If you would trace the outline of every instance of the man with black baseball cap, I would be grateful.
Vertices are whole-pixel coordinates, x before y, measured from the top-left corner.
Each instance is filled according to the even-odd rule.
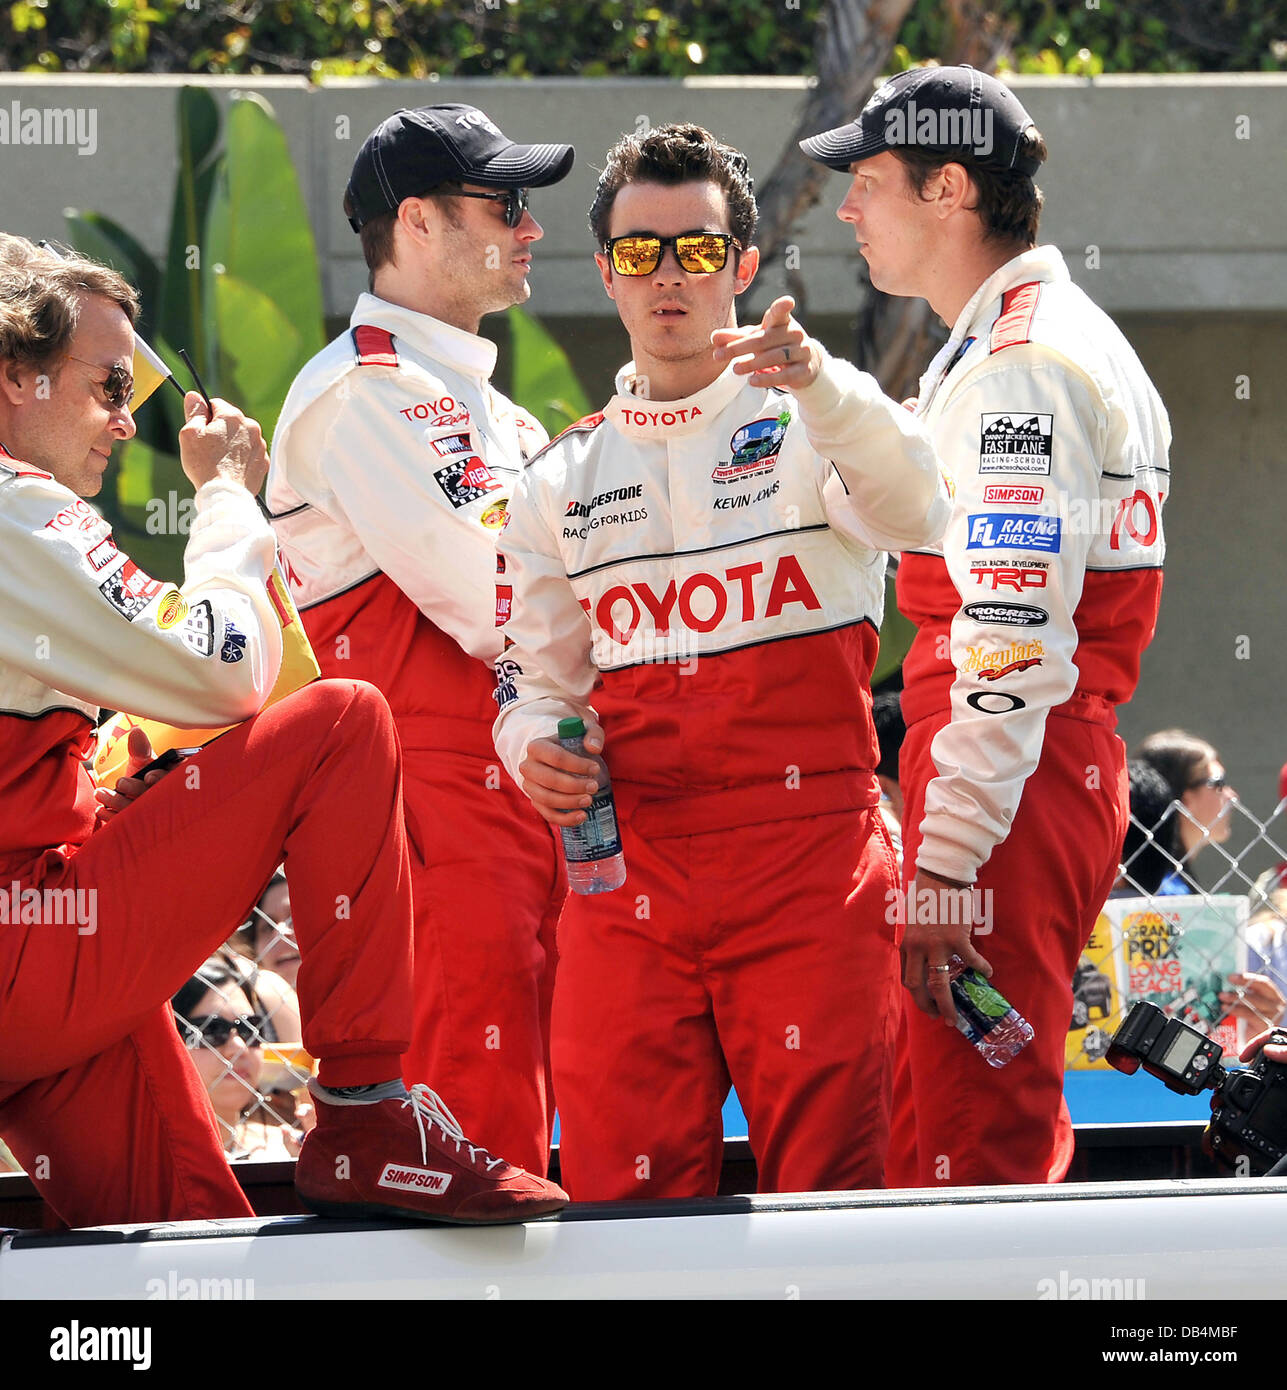
[[[914,69],[884,82],[854,122],[800,142],[805,154],[853,177],[837,215],[852,226],[876,289],[926,299],[951,332],[921,380],[916,412],[927,424],[955,489],[953,512],[941,545],[903,554],[897,580],[898,606],[919,628],[903,669],[906,924],[903,938],[904,1026],[888,1180],[893,1186],[1059,1181],[1072,1158],[1072,1128],[1061,1094],[1072,979],[1083,946],[1116,875],[1128,810],[1125,750],[1114,732],[1117,706],[1130,698],[1157,618],[1164,550],[1160,507],[1169,487],[1167,413],[1134,352],[1110,319],[1074,284],[1056,247],[1036,244],[1042,196],[1032,180],[1048,151],[1019,100],[997,79],[968,67]],[[1036,1036],[1009,1064],[994,1070],[942,1025],[956,1022],[950,982],[954,957],[982,971],[1033,1026]],[[971,922],[990,924],[986,960],[971,943]]]
[[[497,348],[477,333],[481,317],[528,299],[533,245],[543,233],[527,207],[527,191],[565,178],[575,157],[570,145],[513,143],[480,109],[448,103],[398,111],[381,122],[359,149],[346,189],[343,210],[360,238],[373,292],[360,296],[347,331],[307,364],[291,388],[275,432],[268,496],[293,591],[324,672],[361,673],[389,698],[404,751],[404,791],[415,900],[415,1020],[407,1074],[429,1068],[452,1093],[466,1130],[540,1174],[546,1170],[553,1106],[546,1063],[554,930],[566,883],[551,833],[497,765],[489,731],[494,715],[492,664],[501,651],[496,542],[522,462],[547,441],[542,426],[491,387]]]
[[[846,173],[852,164],[892,149],[916,146],[944,151],[956,150],[979,161],[1033,177],[1043,160],[1035,141],[1023,137],[1036,126],[1010,89],[993,77],[968,66],[912,69],[887,80],[875,93],[853,123],[803,140],[800,148],[813,159]]]
[[[398,111],[380,123],[364,142],[355,161],[346,190],[346,214],[355,232],[384,212],[396,212],[402,201],[441,185],[471,183],[491,189],[518,190],[555,184],[569,173],[575,156],[572,146],[548,143],[521,145],[507,139],[482,111],[467,105],[445,104]]]

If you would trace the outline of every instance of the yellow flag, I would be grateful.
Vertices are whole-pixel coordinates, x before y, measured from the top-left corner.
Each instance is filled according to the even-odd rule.
[[[171,370],[154,350],[136,333],[132,370],[134,381],[133,393],[128,408],[134,413],[172,374]]]

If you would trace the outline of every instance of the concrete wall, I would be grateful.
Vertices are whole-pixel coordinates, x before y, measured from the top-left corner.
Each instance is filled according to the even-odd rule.
[[[1283,559],[1287,453],[1287,221],[1281,163],[1287,144],[1287,77],[1252,76],[1020,79],[1014,83],[1054,152],[1041,180],[1048,199],[1043,231],[1066,252],[1074,278],[1122,323],[1169,405],[1175,431],[1173,492],[1166,514],[1170,551],[1161,621],[1136,700],[1123,712],[1122,733],[1132,743],[1154,728],[1180,724],[1213,740],[1247,803],[1263,815],[1276,803],[1277,770],[1287,755],[1281,691],[1287,688],[1287,567]],[[209,80],[222,99],[239,89],[257,90],[273,103],[289,140],[316,229],[330,315],[343,318],[366,278],[356,242],[338,208],[349,165],[364,134],[396,106],[457,99],[484,106],[512,137],[570,141],[579,147],[575,173],[563,184],[533,196],[547,238],[538,246],[531,305],[567,344],[593,399],[605,396],[625,342],[590,265],[585,216],[602,151],[620,131],[679,117],[699,120],[746,150],[760,179],[773,165],[802,96],[802,83],[789,79],[387,83],[349,79],[310,89],[301,79]],[[98,209],[127,225],[154,252],[164,245],[173,183],[175,97],[183,79],[47,78],[0,74],[0,112],[55,105],[95,113],[96,149],[82,156],[73,147],[0,145],[0,227],[31,236],[61,234],[63,206]],[[797,236],[815,332],[836,352],[849,352],[857,298],[852,238],[831,215],[845,182],[836,175],[828,202],[811,212]],[[1249,377],[1250,398],[1236,398],[1237,376]],[[1099,269],[1085,265],[1090,245],[1099,247]]]
[[[1080,265],[1088,245],[1099,247],[1100,269],[1085,272],[1087,287],[1108,310],[1287,309],[1287,218],[1283,218],[1282,153],[1287,146],[1287,76],[1276,74],[1204,77],[1022,78],[1014,84],[1054,152],[1040,179],[1049,199],[1044,233]],[[434,101],[466,101],[483,106],[513,138],[570,141],[579,150],[575,171],[563,184],[536,193],[533,208],[547,230],[533,273],[533,310],[539,314],[606,314],[609,306],[582,262],[591,249],[584,219],[603,152],[619,132],[680,117],[702,122],[749,153],[754,174],[763,179],[780,152],[805,90],[798,79],[583,80],[396,82],[344,78],[312,88],[301,78],[203,79],[224,100],[237,90],[256,90],[272,103],[287,135],[313,218],[324,268],[328,313],[342,313],[365,281],[358,244],[339,210],[343,188],[359,142],[390,109]],[[173,186],[175,98],[184,78],[87,78],[1,74],[0,113],[53,106],[93,113],[97,145],[89,155],[68,146],[0,145],[4,229],[31,236],[58,233],[65,205],[97,209],[124,223],[154,252],[163,247]],[[852,238],[831,216],[845,185],[837,175],[827,201],[807,216],[797,239],[811,294],[818,303],[843,304],[853,299]]]

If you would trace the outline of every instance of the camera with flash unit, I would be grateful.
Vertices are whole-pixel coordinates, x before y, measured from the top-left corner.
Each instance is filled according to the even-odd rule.
[[[1203,1138],[1203,1150],[1217,1163],[1231,1170],[1242,1167],[1238,1159],[1244,1159],[1254,1175],[1263,1175],[1287,1154],[1287,1066],[1267,1059],[1262,1048],[1249,1068],[1230,1070],[1221,1065],[1221,1046],[1177,1018],[1169,1017],[1155,1005],[1142,1001],[1135,1004],[1113,1038],[1105,1060],[1123,1074],[1133,1074],[1141,1067],[1178,1094],[1198,1095],[1205,1089],[1212,1089],[1212,1118]],[[1276,1029],[1265,1042],[1287,1046],[1287,1033]]]

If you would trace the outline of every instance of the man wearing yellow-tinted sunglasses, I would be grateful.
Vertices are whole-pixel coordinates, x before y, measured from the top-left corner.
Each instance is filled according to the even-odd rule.
[[[719,1176],[722,1104],[732,1080],[748,1114],[762,1191],[879,1186],[888,1120],[888,1072],[898,991],[894,856],[879,816],[869,684],[883,602],[886,549],[925,544],[940,533],[949,507],[930,446],[911,415],[884,397],[873,379],[832,358],[793,318],[790,298],[775,300],[758,324],[739,329],[734,304],[758,271],[755,201],[745,157],[696,125],[676,125],[623,139],[609,154],[590,214],[601,278],[629,335],[633,355],[604,410],[575,425],[530,463],[517,486],[498,551],[512,597],[498,691],[497,750],[534,805],[554,825],[583,822],[596,767],[552,740],[559,718],[582,717],[590,749],[607,751],[622,831],[627,880],[617,891],[571,897],[561,920],[551,1053],[562,1128],[562,1178],[582,1200],[714,1194]]]

